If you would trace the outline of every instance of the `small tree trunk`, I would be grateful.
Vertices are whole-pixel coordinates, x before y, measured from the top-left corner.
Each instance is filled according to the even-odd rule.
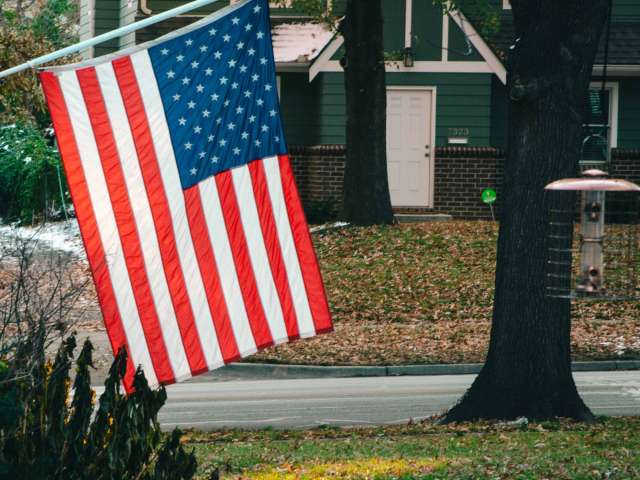
[[[494,309],[489,351],[484,367],[468,392],[444,417],[445,422],[481,419],[511,419],[522,415],[532,419],[564,417],[586,420],[594,418],[578,394],[571,371],[570,346],[570,301],[545,297],[545,263],[547,254],[548,214],[551,207],[572,210],[576,195],[548,195],[543,188],[552,181],[576,174],[580,152],[582,125],[586,114],[586,103],[595,55],[608,10],[608,0],[512,0],[517,42],[509,58],[508,87],[510,94],[509,119],[509,152],[505,169],[504,196],[498,245]]]
[[[385,70],[383,51],[383,24],[381,0],[348,0],[345,20],[340,28],[345,40],[346,54],[345,58],[346,126],[347,159],[344,181],[344,197],[342,217],[347,221],[358,225],[391,224],[394,218],[391,206],[388,183],[386,156],[386,93]]]

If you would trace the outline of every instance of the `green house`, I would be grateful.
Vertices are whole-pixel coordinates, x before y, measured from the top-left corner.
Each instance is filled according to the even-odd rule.
[[[481,191],[488,187],[500,189],[507,127],[505,56],[514,41],[509,0],[493,0],[503,19],[497,33],[482,35],[477,18],[462,12],[443,13],[431,0],[382,0],[384,11],[384,40],[387,63],[388,112],[387,117],[388,171],[393,206],[400,213],[442,213],[465,218],[485,218],[491,214],[480,198]],[[342,66],[343,40],[328,27],[289,8],[272,4],[273,41],[278,73],[278,86],[286,135],[299,187],[309,212],[338,210],[341,200],[345,135],[345,98]],[[591,101],[592,116],[584,129],[584,164],[605,163],[611,173],[640,182],[640,2],[636,0],[614,0],[605,96],[600,95],[604,56],[602,47],[594,68]],[[187,2],[177,0],[81,0],[81,35],[86,38],[130,23]],[[228,0],[221,0],[204,10],[178,17],[98,47],[86,54],[95,56],[155,38],[228,4]],[[327,0],[335,13],[343,12],[345,0]]]

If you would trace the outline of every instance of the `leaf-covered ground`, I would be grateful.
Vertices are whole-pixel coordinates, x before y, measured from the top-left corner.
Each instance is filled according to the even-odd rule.
[[[335,332],[323,337],[269,349],[250,360],[307,364],[340,364],[361,365],[483,362],[489,338],[495,267],[496,224],[489,222],[456,221],[381,227],[334,229],[315,234],[314,238],[335,323]],[[574,360],[640,358],[640,320],[637,303],[593,303],[581,302],[574,305],[572,339]]]
[[[183,438],[189,447],[193,447],[199,460],[201,479],[208,478],[212,470],[219,467],[222,478],[266,480],[375,479],[617,479],[625,480],[640,478],[640,418],[608,419],[591,425],[562,422],[523,425],[505,424],[465,424],[449,426],[436,426],[430,423],[399,427],[355,429],[324,429],[288,432],[282,431],[187,433]]]

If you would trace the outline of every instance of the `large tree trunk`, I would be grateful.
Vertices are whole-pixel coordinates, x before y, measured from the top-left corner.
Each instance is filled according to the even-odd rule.
[[[504,178],[504,196],[498,244],[494,309],[489,351],[484,367],[468,392],[444,417],[445,422],[481,419],[511,419],[522,415],[532,419],[563,417],[588,420],[593,416],[578,394],[571,371],[570,348],[570,301],[545,297],[545,263],[547,254],[548,214],[551,207],[569,209],[575,204],[575,195],[558,196],[545,193],[544,186],[552,181],[576,174],[580,152],[582,125],[585,119],[588,90],[596,51],[609,8],[609,0],[511,0],[517,41],[510,55],[508,67],[509,115],[509,149]]]
[[[386,94],[385,67],[383,53],[383,24],[381,0],[348,0],[346,15],[341,27],[341,31],[345,39],[346,54],[344,59],[346,103],[346,140],[347,146],[344,185],[343,220],[359,225],[388,224],[393,222],[393,218],[388,185],[386,157]]]

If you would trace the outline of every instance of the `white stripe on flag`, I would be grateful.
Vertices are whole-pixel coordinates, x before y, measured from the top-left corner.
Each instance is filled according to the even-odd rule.
[[[108,62],[95,67],[116,144],[140,241],[146,272],[168,355],[174,374],[178,378],[185,378],[191,375],[188,361],[183,344],[165,275],[154,223],[127,115],[112,65]]]
[[[316,334],[312,314],[310,308],[296,248],[294,242],[284,197],[278,157],[266,157],[263,162],[270,197],[280,245],[289,283],[291,293],[297,317],[298,325],[301,338],[311,337]]]
[[[215,259],[218,269],[221,284],[238,349],[242,357],[255,353],[257,349],[245,307],[232,253],[215,179],[212,177],[198,184],[202,201],[202,210],[205,217]]]
[[[64,96],[81,160],[101,241],[103,246],[114,292],[122,320],[133,365],[142,365],[149,384],[154,386],[158,384],[139,316],[129,277],[119,234],[95,139],[76,73],[72,72],[64,72],[59,75],[60,86]]]
[[[215,369],[224,364],[218,342],[194,248],[187,216],[183,193],[169,131],[160,94],[147,49],[131,55],[131,59],[146,112],[165,192],[169,206],[178,253],[202,349],[209,369]]]
[[[288,336],[278,293],[274,281],[264,240],[253,189],[251,176],[247,164],[231,170],[232,177],[241,219],[251,262],[261,302],[262,303],[274,344],[278,344],[288,341]]]

